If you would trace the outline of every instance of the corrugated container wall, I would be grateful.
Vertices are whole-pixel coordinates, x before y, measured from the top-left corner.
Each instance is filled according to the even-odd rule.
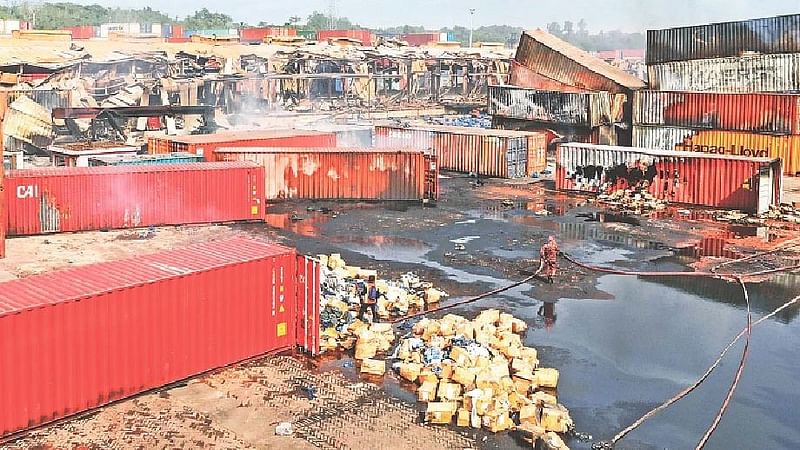
[[[72,40],[85,40],[90,39],[96,37],[96,27],[88,25],[84,25],[82,26],[78,26],[66,27],[62,28],[63,30],[70,31],[72,36]]]
[[[418,201],[426,199],[436,200],[439,185],[429,186],[431,180],[438,182],[438,169],[435,160],[418,150],[392,149],[318,148],[219,148],[215,154],[220,161],[252,161],[264,167],[267,174],[264,192],[268,200],[290,199],[337,200],[389,200]]]
[[[671,91],[732,92],[744,93],[759,92],[800,92],[800,52],[790,54],[772,54],[661,63],[648,66],[649,87],[654,90]]]
[[[262,42],[265,37],[288,36],[296,36],[297,32],[295,28],[279,27],[251,27],[239,29],[241,42]]]
[[[545,91],[508,86],[488,86],[488,111],[489,115],[525,120],[573,125],[587,127],[593,127],[622,122],[625,96],[620,94],[613,96],[606,92],[578,93],[571,93],[555,91]]]
[[[645,87],[644,82],[565,42],[541,30],[524,31],[520,39],[515,58],[516,62],[554,81],[587,90],[604,91],[615,93],[626,93],[630,90]]]
[[[747,52],[755,52],[763,54],[800,52],[800,14],[700,25],[657,30],[648,30],[646,58],[647,64],[677,61],[726,57],[736,57]]]
[[[788,94],[769,94],[763,93],[739,94],[658,91],[639,91],[634,94],[633,120],[635,125],[658,125],[740,131],[762,132],[778,134],[800,134],[800,95]]]
[[[375,35],[368,30],[356,29],[351,30],[319,30],[317,33],[317,39],[320,41],[326,41],[333,38],[349,38],[358,40],[365,46],[371,46],[375,41]]]
[[[559,82],[539,74],[535,71],[512,60],[509,75],[509,84],[514,86],[539,90],[551,91],[570,92],[580,93],[586,90]]]
[[[152,137],[148,139],[148,154],[161,154],[175,152],[186,152],[205,156],[208,161],[214,161],[213,151],[220,147],[335,147],[337,143],[335,133],[298,130],[266,130],[262,131],[249,131],[225,132],[202,135]]]
[[[412,33],[404,34],[400,36],[400,40],[407,42],[411,46],[424,46],[431,43],[440,42],[440,33],[436,32],[431,32],[427,33],[423,32],[424,33]]]
[[[544,133],[508,131],[461,127],[435,126],[424,126],[407,128],[391,126],[376,126],[375,131],[376,148],[412,148],[433,151],[441,169],[467,173],[471,172],[484,176],[506,178],[527,177],[546,168],[546,137]]]
[[[263,198],[264,168],[252,163],[233,162],[229,163],[202,163],[144,166],[113,166],[78,168],[58,168],[15,170],[9,171],[5,180],[5,193],[8,209],[7,218],[9,235],[32,235],[48,233],[130,228],[151,226],[255,220],[263,220],[264,214]]]
[[[633,146],[668,150],[687,151],[738,156],[780,158],[783,162],[784,174],[792,176],[800,175],[800,135],[788,135],[784,136],[741,132],[669,127],[642,126],[633,126]]]
[[[319,301],[319,265],[297,255],[294,250],[271,243],[243,238],[233,238],[121,261],[90,265],[0,283],[0,437],[40,425],[218,368],[272,352],[293,348],[297,343],[314,353],[317,338],[299,333],[312,333],[319,314],[309,300]]]
[[[600,146],[570,143],[559,146],[556,168],[556,189],[603,193],[628,188],[645,180],[649,182],[647,191],[657,198],[677,203],[732,209],[762,213],[781,202],[781,163],[778,159],[729,157],[714,155],[687,154],[679,152],[626,147]]]

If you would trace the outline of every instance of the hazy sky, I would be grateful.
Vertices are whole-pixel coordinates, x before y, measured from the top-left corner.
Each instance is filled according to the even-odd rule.
[[[504,24],[530,28],[542,27],[551,21],[578,20],[584,18],[593,32],[599,29],[618,29],[629,31],[787,14],[800,12],[800,0],[608,0],[604,1],[574,0],[404,0],[397,1],[374,0],[335,0],[338,16],[345,16],[364,26],[379,27],[403,24],[423,25],[433,29],[456,24],[469,26],[469,8],[476,8],[474,20],[475,26],[497,24]],[[231,15],[235,20],[256,23],[260,21],[282,23],[289,17],[295,15],[305,18],[313,10],[328,11],[330,0],[215,0],[173,0],[160,2],[129,0],[80,0],[81,3],[97,3],[109,6],[139,7],[148,6],[182,17],[195,10],[204,7]]]

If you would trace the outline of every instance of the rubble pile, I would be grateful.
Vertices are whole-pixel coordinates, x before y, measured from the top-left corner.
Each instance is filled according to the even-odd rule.
[[[364,299],[362,294],[369,279],[374,278],[379,295],[376,306],[378,318],[373,318],[373,322],[407,315],[410,310],[420,310],[427,305],[435,304],[448,294],[433,287],[432,283],[422,281],[417,275],[411,272],[402,275],[399,280],[388,280],[379,278],[376,271],[353,266],[348,266],[339,254],[317,256],[321,263],[321,351],[327,351],[339,348],[348,350],[354,347],[360,332],[374,328],[382,330],[387,324],[373,324],[371,328],[357,318],[358,311]]]
[[[620,189],[608,194],[602,194],[597,197],[598,201],[607,205],[615,209],[639,214],[666,209],[668,202],[657,198],[648,192],[646,188],[641,189]]]
[[[800,223],[800,208],[787,204],[782,204],[779,206],[772,206],[768,212],[762,215],[763,218],[784,221],[792,223]]]
[[[478,428],[494,432],[516,429],[532,434],[534,440],[541,438],[552,449],[568,449],[556,433],[566,433],[574,427],[567,408],[557,402],[556,391],[559,375],[556,369],[539,367],[537,349],[523,346],[521,338],[527,327],[526,322],[494,309],[482,311],[473,321],[451,313],[438,320],[423,319],[414,325],[412,331],[413,337],[404,338],[395,352],[397,361],[393,366],[401,378],[416,384],[418,400],[427,403],[426,418],[428,422],[438,424],[451,424],[455,418],[456,426]],[[373,335],[381,330],[370,328],[368,332],[362,332],[357,342],[357,357],[371,355],[372,346],[358,351],[363,339],[386,346],[384,342]]]

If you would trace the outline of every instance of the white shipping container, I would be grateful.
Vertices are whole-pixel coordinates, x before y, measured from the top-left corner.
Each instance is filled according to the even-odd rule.
[[[18,20],[4,19],[6,20],[0,20],[0,35],[10,35],[14,31],[20,30],[20,21]]]
[[[440,33],[439,42],[447,42],[448,40],[448,33],[444,32],[445,33]]]
[[[141,30],[140,24],[136,23],[110,23],[106,24],[102,24],[100,27],[100,37],[107,38],[110,32],[114,32],[130,34],[139,34]]]
[[[162,35],[162,25],[159,23],[153,23],[151,27],[150,33],[160,36]]]
[[[769,54],[749,56],[680,61],[648,65],[648,76],[651,90],[738,92],[800,92],[800,52],[792,54]]]

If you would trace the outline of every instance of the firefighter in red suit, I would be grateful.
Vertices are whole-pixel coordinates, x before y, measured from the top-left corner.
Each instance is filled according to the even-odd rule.
[[[553,277],[557,274],[557,259],[560,252],[559,248],[554,236],[549,236],[547,243],[541,247],[540,256],[543,266],[545,275],[547,276],[548,282],[552,284],[554,281]]]

